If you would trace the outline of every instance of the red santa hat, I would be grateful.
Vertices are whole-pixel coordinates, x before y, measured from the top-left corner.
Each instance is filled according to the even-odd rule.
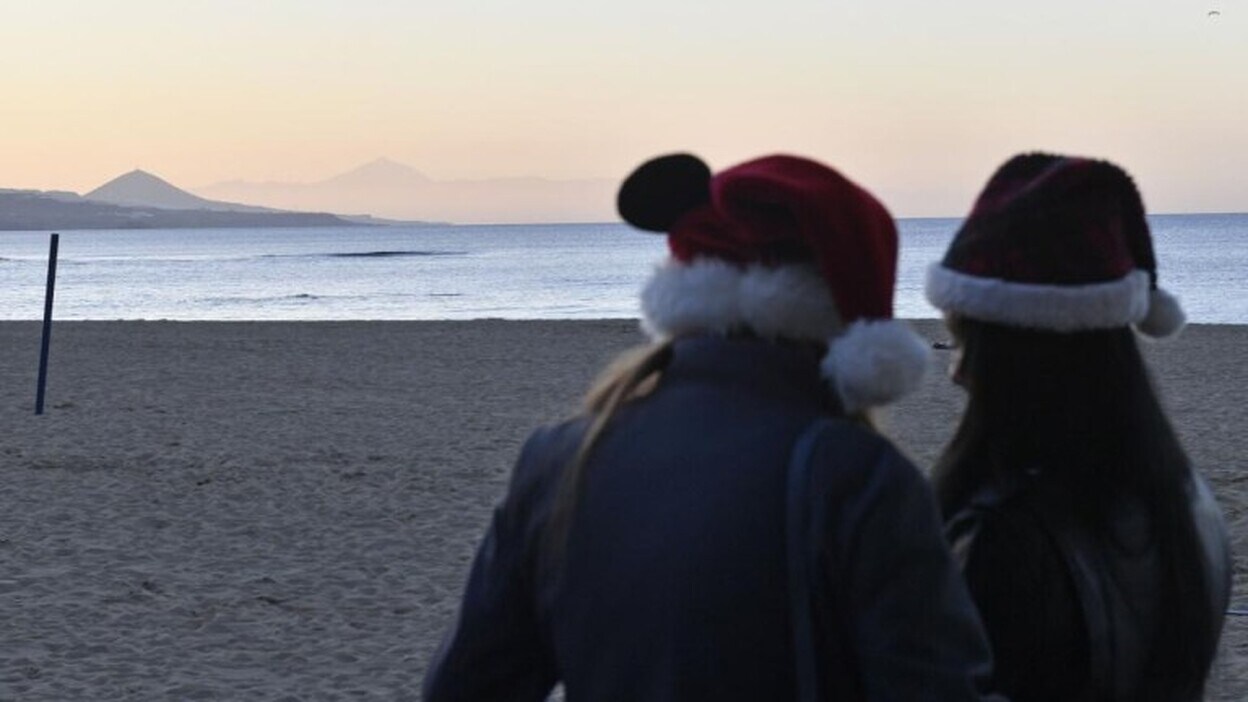
[[[1120,168],[1106,161],[1033,153],[1013,157],[993,175],[952,242],[943,260],[929,268],[925,294],[938,309],[983,321],[1056,332],[1103,329],[1135,325],[1140,332],[1158,338],[1179,332],[1186,319],[1177,300],[1157,285],[1157,266],[1142,200],[1131,178]]]
[[[892,318],[897,248],[897,232],[890,214],[872,195],[827,166],[797,156],[777,155],[751,161],[713,175],[703,161],[685,153],[652,159],[630,174],[619,191],[618,208],[624,219],[640,229],[667,234],[670,257],[647,282],[641,296],[644,329],[654,337],[747,330],[762,337],[824,342],[829,348],[820,368],[846,410],[852,412],[892,401],[917,388],[928,362],[929,346],[906,325]]]

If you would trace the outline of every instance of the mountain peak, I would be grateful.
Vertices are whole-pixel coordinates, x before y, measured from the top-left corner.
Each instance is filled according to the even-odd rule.
[[[360,166],[347,172],[331,178],[324,182],[346,185],[372,187],[402,187],[417,183],[425,183],[430,180],[422,173],[411,167],[387,158],[381,157]]]
[[[84,195],[85,199],[122,205],[158,207],[170,209],[194,209],[202,207],[202,199],[179,189],[157,176],[137,168],[113,179]]]
[[[139,185],[172,188],[176,190],[170,183],[149,172],[136,168],[109,181],[92,192],[93,193],[103,189],[118,186],[134,187]]]
[[[384,157],[379,157],[365,164],[365,167],[395,167],[408,168],[405,165],[383,156]]]
[[[355,169],[357,171],[377,171],[411,173],[418,173],[416,170],[406,165],[385,157],[379,157]]]

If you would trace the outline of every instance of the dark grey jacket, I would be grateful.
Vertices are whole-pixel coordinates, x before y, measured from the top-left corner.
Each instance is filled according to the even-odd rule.
[[[997,663],[995,687],[1019,700],[1120,701],[1160,698],[1147,681],[1167,671],[1147,669],[1150,645],[1168,632],[1159,631],[1161,560],[1151,535],[1151,519],[1141,500],[1124,497],[1109,508],[1108,535],[1098,538],[1070,514],[1068,494],[1038,474],[1014,485],[984,487],[949,523],[947,532],[993,642]],[[1213,629],[1207,633],[1212,643],[1218,640],[1231,589],[1231,556],[1226,525],[1210,489],[1196,473],[1189,487],[1189,499],[1202,549]]]
[[[577,421],[539,431],[529,438],[473,565],[457,621],[428,669],[424,690],[426,700],[540,700],[561,680],[570,701],[792,700],[795,680],[785,557],[785,475],[795,440],[810,424],[830,412],[813,349],[758,341],[700,337],[679,341],[657,391],[619,412],[593,456],[564,557],[556,568],[545,568],[542,537],[562,470],[579,444],[585,422]],[[828,700],[974,700],[989,671],[989,654],[979,621],[943,539],[934,499],[924,478],[893,446],[867,428],[845,425],[816,441],[810,465],[812,512],[821,525],[817,547],[821,570],[813,605],[821,693]]]

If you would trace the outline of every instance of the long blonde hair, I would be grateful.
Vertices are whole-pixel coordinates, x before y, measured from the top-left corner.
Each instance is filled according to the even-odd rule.
[[[603,370],[587,392],[583,402],[583,409],[590,422],[573,458],[562,474],[546,536],[549,554],[560,555],[566,545],[573,514],[583,489],[585,472],[589,457],[598,443],[611,420],[623,405],[652,391],[672,358],[673,339],[666,339],[659,342],[624,352]]]
[[[582,410],[590,422],[573,457],[562,474],[550,520],[545,533],[547,553],[557,561],[564,551],[570,531],[573,515],[582,493],[589,459],[611,421],[621,408],[630,401],[646,396],[656,387],[672,358],[674,339],[668,338],[653,344],[632,349],[621,354],[605,368],[591,385],[583,400]],[[846,420],[856,423],[873,431],[879,431],[873,415],[867,410],[845,415]]]

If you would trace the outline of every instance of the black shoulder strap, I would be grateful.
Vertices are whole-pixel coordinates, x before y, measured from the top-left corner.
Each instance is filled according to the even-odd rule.
[[[1116,692],[1117,670],[1115,650],[1118,644],[1111,621],[1112,614],[1105,589],[1104,576],[1106,566],[1100,556],[1101,550],[1092,540],[1090,533],[1076,522],[1070,512],[1061,505],[1042,502],[1031,507],[1041,526],[1056,545],[1070,575],[1083,617],[1089,646],[1089,672],[1093,699],[1119,699]]]
[[[981,526],[985,514],[991,511],[1014,492],[1005,493],[992,486],[985,486],[974,495],[969,504],[947,520],[944,529],[944,534],[956,562],[961,569],[965,568],[970,548]]]
[[[1191,478],[1190,493],[1191,507],[1202,551],[1214,622],[1219,622],[1218,631],[1212,632],[1215,637],[1220,633],[1220,625],[1229,603],[1232,580],[1232,556],[1227,525],[1220,508],[1208,484],[1200,474],[1193,469]]]
[[[1021,483],[1005,490],[992,486],[985,486],[974,495],[969,504],[948,520],[944,531],[956,561],[964,568],[972,546],[986,516],[999,509],[1007,500],[1012,503],[1007,509],[1026,509],[1032,513],[1040,528],[1055,546],[1072,580],[1079,607],[1084,617],[1091,655],[1090,672],[1093,689],[1092,699],[1116,699],[1109,695],[1113,688],[1114,673],[1112,632],[1098,570],[1097,551],[1090,543],[1086,531],[1076,525],[1071,515],[1058,504],[1050,504],[1034,498],[1035,484]]]

